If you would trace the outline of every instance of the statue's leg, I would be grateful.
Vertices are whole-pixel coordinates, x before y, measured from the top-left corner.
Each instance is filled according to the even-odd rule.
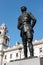
[[[33,32],[31,31],[27,31],[27,39],[29,46],[30,56],[34,56],[33,44],[32,45],[33,36]]]
[[[27,42],[26,35],[23,35],[22,42],[23,40],[24,51],[24,55],[26,59],[27,57]]]
[[[30,57],[34,56],[34,54],[33,45],[31,39],[28,39],[29,46],[30,56]]]
[[[24,55],[26,59],[27,57],[27,43],[25,42],[23,42],[24,50]]]

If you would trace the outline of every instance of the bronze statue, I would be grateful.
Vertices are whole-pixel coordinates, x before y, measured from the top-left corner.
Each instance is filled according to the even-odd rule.
[[[33,29],[34,25],[35,27],[36,20],[34,16],[33,17],[32,13],[28,12],[30,13],[26,12],[27,8],[24,6],[22,6],[21,9],[22,14],[19,16],[18,21],[18,26],[17,26],[20,31],[21,29],[20,37],[21,35],[23,43],[24,49],[24,54],[26,59],[27,57],[27,41],[28,43],[30,53],[30,57],[33,57],[34,55],[33,44],[32,43],[34,30]]]

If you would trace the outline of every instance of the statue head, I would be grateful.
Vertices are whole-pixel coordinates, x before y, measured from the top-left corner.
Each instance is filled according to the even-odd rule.
[[[21,9],[22,13],[23,12],[27,10],[26,6],[22,6]]]

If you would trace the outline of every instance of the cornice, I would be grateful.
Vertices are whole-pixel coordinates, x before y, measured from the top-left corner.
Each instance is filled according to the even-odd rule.
[[[37,45],[43,44],[43,39],[39,40],[36,40],[32,42],[34,46]]]
[[[5,50],[4,48],[4,52],[8,52],[16,50],[20,50],[23,49],[23,44],[21,47],[20,45],[18,46],[9,47]]]

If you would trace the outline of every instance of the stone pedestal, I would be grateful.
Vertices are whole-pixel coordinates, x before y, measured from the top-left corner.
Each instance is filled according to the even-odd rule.
[[[7,65],[41,65],[40,60],[40,58],[29,58],[27,59],[23,59],[19,60],[21,59],[18,60],[7,63]]]

